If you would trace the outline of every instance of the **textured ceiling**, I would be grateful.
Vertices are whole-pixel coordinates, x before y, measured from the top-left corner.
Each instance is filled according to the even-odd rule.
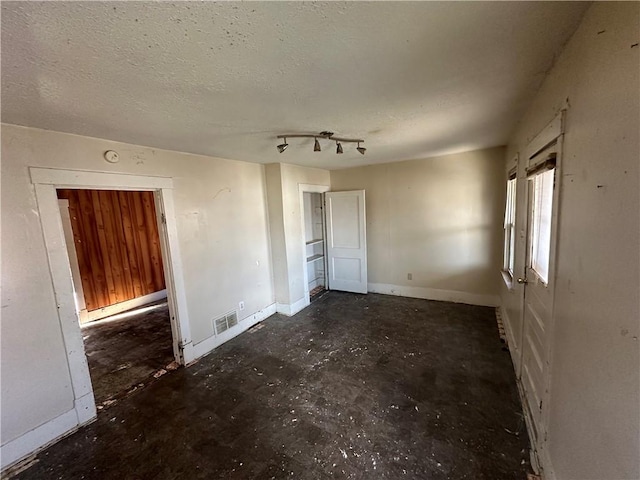
[[[187,152],[262,163],[281,162],[325,168],[333,168],[418,158],[504,144],[554,59],[577,26],[588,4],[569,2],[385,2],[317,3],[279,2],[169,3],[147,2],[2,2],[2,122],[11,123]],[[365,138],[366,156],[357,153],[354,145],[345,145],[345,154],[335,155],[335,145],[325,140],[321,153],[313,153],[313,139],[291,139],[289,149],[278,155],[275,134],[324,131]]]

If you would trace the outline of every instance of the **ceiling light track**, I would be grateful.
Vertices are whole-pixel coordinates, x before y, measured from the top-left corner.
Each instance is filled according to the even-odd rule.
[[[319,139],[327,139],[336,142],[336,153],[342,155],[343,151],[342,143],[356,143],[357,147],[356,150],[363,155],[366,153],[366,148],[360,146],[360,143],[364,143],[364,139],[347,138],[334,136],[334,133],[329,131],[324,131],[317,134],[287,134],[277,135],[277,139],[284,139],[282,144],[277,145],[278,152],[283,153],[289,145],[287,142],[287,138],[314,138],[314,152],[320,152],[321,150]]]

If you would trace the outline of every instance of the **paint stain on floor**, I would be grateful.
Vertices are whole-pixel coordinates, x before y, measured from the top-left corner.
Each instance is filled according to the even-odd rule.
[[[20,479],[282,479],[458,479],[525,480],[529,471],[529,446],[509,353],[502,350],[493,309],[482,307],[380,295],[361,295],[331,292],[294,317],[275,315],[264,321],[263,327],[237,337],[187,369],[178,369],[99,414],[98,420],[39,454],[37,463],[16,476]]]
[[[83,327],[82,331],[96,403],[100,406],[109,406],[119,399],[149,383],[159,371],[163,370],[174,361],[170,320],[167,304],[163,302],[143,309],[141,313],[133,314],[120,319],[97,322]]]

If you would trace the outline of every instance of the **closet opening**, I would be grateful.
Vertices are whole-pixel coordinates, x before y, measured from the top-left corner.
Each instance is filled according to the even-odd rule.
[[[317,300],[327,291],[325,247],[325,231],[323,205],[323,194],[314,192],[303,192],[304,227],[305,239],[305,247],[307,279],[307,284],[310,302]]]

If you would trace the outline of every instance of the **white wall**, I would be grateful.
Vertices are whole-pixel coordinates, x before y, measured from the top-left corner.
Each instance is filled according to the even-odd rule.
[[[269,201],[269,219],[272,238],[272,245],[274,268],[274,285],[279,311],[286,314],[294,314],[306,305],[305,300],[305,285],[307,281],[304,271],[305,252],[304,245],[304,227],[299,185],[304,184],[330,186],[330,173],[326,170],[298,166],[287,164],[270,164],[266,166]]]
[[[509,144],[507,162],[529,142],[568,101],[561,177],[559,181],[560,194],[554,328],[551,333],[552,345],[547,457],[543,458],[546,477],[561,479],[636,479],[640,478],[639,294],[640,258],[639,192],[640,138],[640,46],[640,3],[594,3],[548,75],[530,108],[518,126]],[[512,337],[519,340],[521,329],[520,286],[511,291],[503,286],[501,295]],[[518,194],[517,220],[520,236],[517,246],[516,275],[522,275],[524,260],[525,193],[522,184]]]
[[[33,166],[173,177],[177,228],[183,267],[189,319],[193,343],[197,344],[213,335],[212,318],[237,308],[240,300],[247,306],[239,317],[248,316],[274,303],[268,232],[264,169],[262,165],[165,151],[103,140],[2,124],[2,320],[1,324],[2,344],[1,436],[3,445],[30,430],[72,409],[73,397],[65,349],[62,340],[34,190],[30,182],[28,167]],[[104,162],[103,152],[110,149],[118,151],[121,159],[117,165]]]
[[[332,191],[364,189],[366,193],[369,290],[402,295],[479,304],[497,305],[501,256],[502,215],[504,196],[504,149],[500,147],[432,158],[331,171]],[[407,279],[410,272],[413,280]]]
[[[304,270],[304,263],[306,259],[304,244],[304,229],[302,208],[299,190],[299,184],[330,186],[330,173],[326,170],[282,164],[283,192],[283,204],[285,219],[285,228],[287,255],[287,263],[290,293],[290,305],[305,299],[305,285],[307,281]]]
[[[286,247],[285,241],[284,218],[282,186],[282,164],[267,164],[265,169],[268,203],[268,211],[272,261],[273,267],[273,282],[276,302],[279,304],[289,304],[289,290]]]

